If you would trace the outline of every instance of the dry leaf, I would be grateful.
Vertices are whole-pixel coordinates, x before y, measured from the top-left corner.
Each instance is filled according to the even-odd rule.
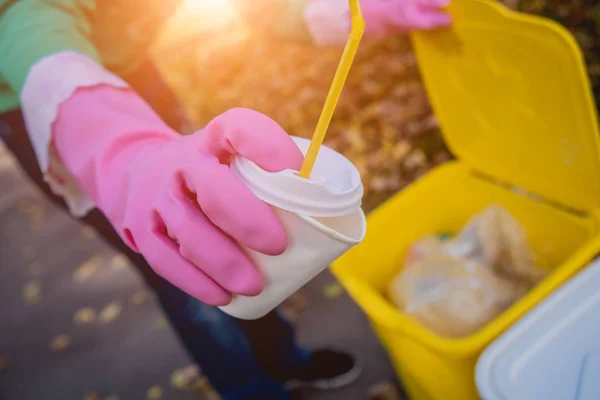
[[[161,317],[156,318],[155,322],[155,326],[160,329],[166,328],[168,326],[167,322],[165,318],[161,316]]]
[[[129,302],[134,305],[140,305],[148,301],[149,297],[148,293],[144,291],[140,291],[135,293],[130,297]]]
[[[73,279],[77,282],[81,283],[86,281],[93,276],[102,265],[103,261],[102,257],[98,255],[95,255],[80,266],[73,274]]]
[[[207,378],[202,376],[197,379],[193,384],[193,391],[203,396],[203,399],[208,400],[219,400],[221,399],[220,395],[216,392],[210,383]]]
[[[284,305],[279,306],[278,310],[284,319],[293,324],[296,324],[300,318],[300,313],[288,304],[282,304]]]
[[[161,387],[157,385],[150,388],[149,388],[147,392],[146,397],[148,400],[156,400],[161,399],[163,395],[163,391]]]
[[[88,307],[81,309],[75,313],[73,319],[75,324],[77,325],[81,325],[85,324],[92,323],[96,320],[96,312],[91,308]]]
[[[100,400],[99,394],[96,392],[89,392],[85,394],[83,400]]]
[[[285,302],[295,310],[300,313],[306,310],[310,303],[309,298],[303,292],[299,291],[290,296]]]
[[[402,400],[401,395],[396,385],[390,382],[380,382],[375,385],[369,389],[369,400]]]
[[[11,363],[10,358],[8,357],[0,357],[0,373],[4,372],[5,371],[10,367]]]
[[[406,157],[404,161],[404,166],[409,169],[415,169],[421,167],[426,164],[427,160],[425,153],[421,149],[417,149]]]
[[[71,339],[68,335],[63,335],[56,336],[51,342],[50,347],[52,351],[57,352],[61,351],[65,349],[70,345],[72,340]]]
[[[406,156],[410,153],[411,147],[408,141],[399,141],[395,146],[392,152],[391,156],[394,161],[399,162],[405,159]]]
[[[326,298],[330,299],[334,299],[341,296],[344,292],[344,289],[339,283],[335,282],[325,286],[323,289],[323,294]]]
[[[101,311],[99,315],[99,321],[102,323],[109,323],[115,320],[120,315],[122,311],[122,305],[118,302],[112,302],[103,309]]]
[[[129,264],[129,260],[128,259],[125,255],[121,254],[117,255],[112,259],[110,263],[110,267],[116,269],[121,269],[125,268]]]
[[[38,304],[41,298],[41,294],[42,286],[40,281],[31,281],[24,286],[23,291],[23,295],[25,302],[29,305]]]
[[[43,228],[45,221],[45,212],[44,208],[38,205],[33,205],[26,211],[29,216],[29,223],[31,231],[39,231]]]
[[[191,388],[192,383],[199,377],[199,371],[198,367],[194,365],[190,365],[190,366],[176,370],[171,375],[171,387],[178,389],[187,389]]]
[[[21,254],[24,259],[29,260],[33,260],[35,257],[37,253],[37,250],[32,246],[26,246],[21,250]]]
[[[83,228],[82,226],[80,233],[81,237],[87,240],[88,240],[92,239],[96,237],[96,233],[95,229],[89,226],[84,226]]]

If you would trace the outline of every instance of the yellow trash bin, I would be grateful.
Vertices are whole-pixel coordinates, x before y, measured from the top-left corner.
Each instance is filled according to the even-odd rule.
[[[483,0],[455,0],[449,8],[456,22],[452,29],[414,34],[413,41],[424,81],[447,143],[457,157],[457,161],[438,167],[369,215],[367,239],[337,261],[333,267],[334,272],[358,304],[364,309],[381,341],[388,351],[412,400],[467,400],[479,398],[475,385],[474,368],[479,355],[486,346],[537,303],[586,265],[600,250],[600,166],[598,125],[594,103],[581,53],[575,41],[567,31],[551,21],[510,11],[500,4]],[[387,300],[388,284],[401,268],[409,245],[429,233],[458,232],[471,216],[492,204],[502,204],[524,225],[531,244],[544,267],[552,270],[548,277],[521,300],[478,332],[467,338],[451,339],[440,337],[400,312]]]

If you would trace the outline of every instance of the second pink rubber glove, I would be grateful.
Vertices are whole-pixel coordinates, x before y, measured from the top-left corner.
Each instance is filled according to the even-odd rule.
[[[365,37],[379,37],[397,33],[407,33],[417,30],[427,30],[449,26],[452,22],[451,16],[442,9],[450,4],[450,0],[361,0],[361,6],[365,22]],[[310,0],[305,10],[305,20],[314,41],[320,45],[327,45],[342,44],[346,42],[351,26],[350,10],[348,0]]]
[[[300,168],[303,157],[295,144],[282,128],[262,114],[246,109],[234,109],[216,118],[204,130],[189,136],[182,136],[168,128],[141,98],[131,90],[101,86],[80,89],[60,106],[58,117],[53,127],[54,144],[63,162],[83,190],[104,213],[129,246],[143,255],[158,274],[189,294],[206,303],[214,305],[227,305],[233,294],[258,295],[264,287],[263,277],[236,242],[265,254],[276,255],[285,251],[287,244],[286,232],[271,208],[257,198],[241,184],[229,168],[228,163],[233,155],[241,154],[269,171]]]

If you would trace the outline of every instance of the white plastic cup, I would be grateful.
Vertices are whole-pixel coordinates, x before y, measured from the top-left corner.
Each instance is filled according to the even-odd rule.
[[[348,159],[331,149],[323,146],[320,151],[310,179],[300,178],[297,172],[290,170],[274,173],[265,171],[247,159],[236,157],[230,166],[238,178],[259,198],[272,206],[286,229],[288,236],[288,249],[280,256],[268,256],[243,247],[249,256],[261,270],[266,280],[265,290],[256,297],[235,296],[230,304],[220,309],[235,318],[250,320],[261,318],[274,309],[291,295],[324,270],[334,261],[363,239],[366,232],[366,218],[361,208],[363,188],[359,172]],[[293,137],[302,152],[306,154],[311,141]]]

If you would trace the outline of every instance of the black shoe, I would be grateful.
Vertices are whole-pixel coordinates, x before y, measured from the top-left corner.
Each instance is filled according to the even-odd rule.
[[[287,380],[284,385],[287,390],[290,391],[306,387],[324,390],[336,389],[351,384],[360,376],[362,369],[355,359],[351,355],[330,350],[320,350],[312,353],[308,365],[291,379]]]

